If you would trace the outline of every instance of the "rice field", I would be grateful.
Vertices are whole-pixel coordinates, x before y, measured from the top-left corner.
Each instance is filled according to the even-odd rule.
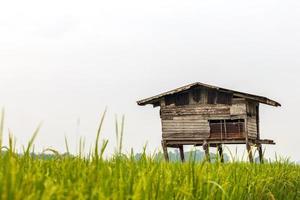
[[[9,136],[9,146],[1,148],[0,161],[0,199],[95,199],[133,199],[208,199],[243,199],[247,200],[258,199],[300,199],[300,166],[287,161],[282,160],[264,164],[252,164],[244,162],[215,163],[189,161],[184,163],[176,162],[167,163],[163,159],[159,159],[145,153],[137,160],[133,152],[127,155],[122,154],[122,129],[116,124],[118,147],[116,152],[111,158],[104,158],[103,154],[107,145],[107,141],[99,142],[103,117],[96,135],[95,146],[88,156],[61,154],[52,149],[47,149],[54,154],[49,158],[38,157],[32,155],[34,139],[38,133],[38,128],[23,151],[22,155],[16,153],[13,139]],[[66,148],[68,152],[68,144],[66,139]],[[3,119],[1,125],[3,128]]]

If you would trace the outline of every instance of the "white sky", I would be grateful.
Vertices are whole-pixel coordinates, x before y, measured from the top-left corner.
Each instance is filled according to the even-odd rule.
[[[261,116],[261,134],[263,138],[273,139],[277,142],[277,146],[267,146],[266,156],[274,157],[275,153],[299,161],[300,144],[299,116],[300,88],[300,0],[287,0],[283,1],[267,0],[240,1],[236,0],[216,1],[201,0],[193,1],[158,0],[146,1],[141,0],[113,1],[55,1],[29,1],[0,1],[0,105],[6,109],[6,130],[10,129],[17,139],[17,145],[26,144],[39,122],[43,120],[43,125],[35,143],[37,149],[52,147],[60,151],[65,151],[64,134],[67,137],[74,153],[80,137],[84,137],[88,147],[94,140],[101,112],[108,106],[108,112],[102,137],[110,140],[108,152],[112,152],[115,146],[114,115],[126,114],[124,145],[127,152],[132,147],[139,152],[146,143],[150,152],[160,147],[161,131],[158,108],[136,106],[136,101],[195,81],[204,82],[273,98],[283,104],[280,109],[262,105]]]

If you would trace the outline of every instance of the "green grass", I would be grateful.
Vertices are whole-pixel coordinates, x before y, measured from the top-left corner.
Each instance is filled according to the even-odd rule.
[[[1,199],[300,199],[300,167],[291,163],[277,162],[267,164],[231,163],[227,164],[215,163],[211,164],[206,162],[200,163],[190,162],[182,164],[178,162],[170,163],[144,156],[140,160],[136,160],[134,156],[117,155],[108,160],[94,158],[90,159],[77,157],[63,156],[58,155],[51,159],[46,160],[29,156],[20,156],[12,152],[8,152],[0,156],[0,193]]]
[[[89,156],[64,156],[53,150],[55,156],[50,159],[43,159],[31,155],[33,142],[38,130],[34,134],[28,145],[24,150],[24,154],[20,155],[15,153],[14,142],[11,136],[8,148],[3,148],[0,157],[0,199],[118,199],[233,199],[300,199],[300,166],[286,161],[281,161],[265,164],[253,164],[242,162],[235,162],[223,164],[219,162],[212,163],[191,161],[184,163],[177,162],[167,163],[161,159],[157,160],[152,156],[148,156],[144,153],[138,161],[133,153],[124,156],[121,152],[122,148],[123,124],[120,129],[116,124],[118,145],[115,155],[108,159],[103,159],[103,153],[107,144],[106,140],[99,146],[101,127],[104,115],[97,133],[95,145]],[[69,143],[65,139],[67,152]],[[0,127],[4,126],[2,121]]]

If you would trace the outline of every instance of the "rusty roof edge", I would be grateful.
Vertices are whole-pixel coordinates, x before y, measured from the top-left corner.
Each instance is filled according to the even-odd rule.
[[[231,90],[223,88],[219,88],[220,90],[224,90],[229,92],[233,92],[236,96],[240,96],[244,98],[249,99],[255,100],[261,103],[267,104],[268,105],[277,107],[282,105],[280,103],[276,101],[263,96],[255,95],[248,93],[241,92],[233,90]]]
[[[184,86],[171,90],[167,92],[162,93],[151,97],[147,98],[137,101],[137,102],[138,105],[142,105],[151,104],[151,100],[152,101],[156,99],[158,99],[165,96],[177,93],[183,91],[190,89],[192,87],[197,85],[199,83],[194,83]]]
[[[189,89],[192,87],[197,86],[201,86],[214,89],[221,90],[234,93],[235,95],[254,100],[258,101],[258,102],[273,106],[281,106],[281,104],[275,101],[262,96],[255,95],[247,93],[237,91],[219,87],[206,84],[199,82],[195,82],[197,83],[188,84],[188,85],[177,88],[151,97],[137,101],[137,104],[142,106],[143,105],[151,104],[153,103],[160,98],[164,97],[165,96],[181,92]]]

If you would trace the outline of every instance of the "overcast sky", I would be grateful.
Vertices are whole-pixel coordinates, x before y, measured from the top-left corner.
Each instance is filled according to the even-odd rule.
[[[65,152],[64,136],[66,136],[74,153],[80,137],[85,138],[87,149],[94,140],[101,114],[107,105],[108,114],[105,120],[102,138],[109,139],[108,152],[112,152],[115,146],[115,136],[114,125],[115,115],[126,115],[124,139],[125,152],[132,148],[139,152],[146,143],[150,152],[160,148],[161,130],[158,107],[154,109],[150,106],[140,107],[135,104],[137,100],[197,81],[265,96],[280,102],[284,106],[277,108],[263,105],[261,111],[261,137],[276,140],[276,146],[267,146],[266,153],[267,157],[274,157],[275,153],[296,160],[300,160],[300,132],[299,128],[300,112],[300,0],[254,0],[250,1],[230,0],[223,1],[211,0],[183,1],[167,0],[71,1],[56,0],[48,1],[0,1],[0,106],[6,109],[5,137],[7,141],[9,128],[17,140],[17,145],[26,144],[38,124],[43,121],[42,128],[35,142],[37,151],[50,146],[62,152]]]

